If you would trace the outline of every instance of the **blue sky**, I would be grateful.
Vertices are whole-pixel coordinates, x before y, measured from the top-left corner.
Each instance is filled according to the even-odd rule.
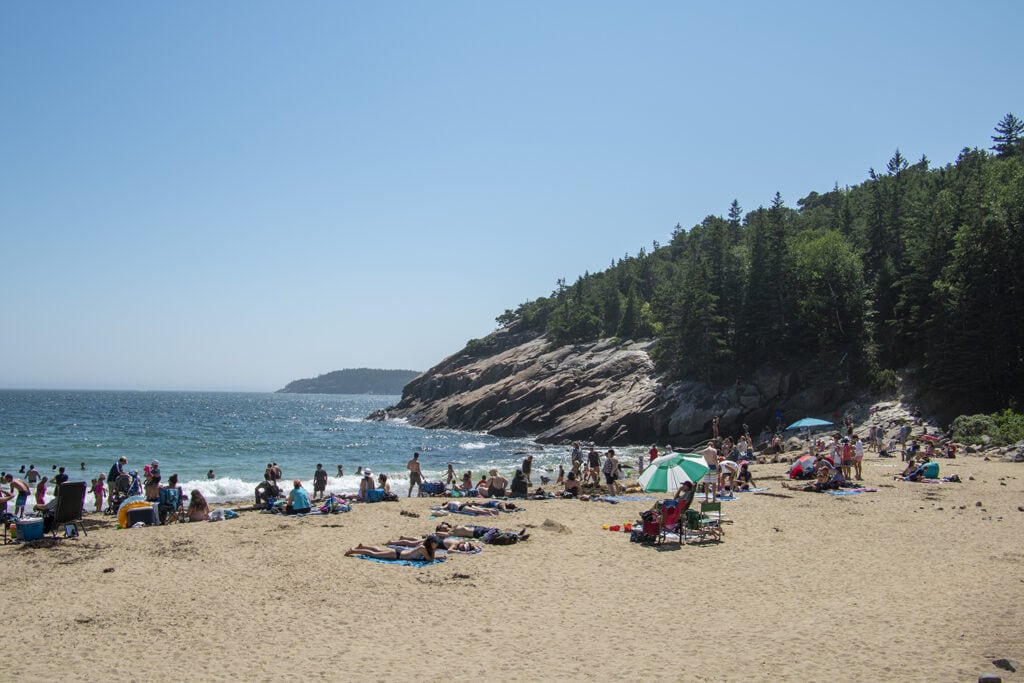
[[[1024,117],[1020,70],[1024,2],[770,3],[185,2],[2,3],[0,17],[0,388],[275,390],[289,381],[347,367],[426,369],[494,328],[495,316],[623,255],[668,239],[674,227],[726,212],[733,198],[750,211],[780,192],[789,206],[811,191],[861,182],[898,148],[909,158],[949,164],[963,147],[989,147],[993,127],[1008,111]]]

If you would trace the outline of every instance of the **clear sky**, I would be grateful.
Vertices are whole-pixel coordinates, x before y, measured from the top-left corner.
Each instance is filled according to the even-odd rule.
[[[899,148],[907,158],[949,164],[963,147],[990,147],[993,126],[1009,111],[1024,117],[1022,2],[524,2],[5,2],[0,5],[0,388],[276,390],[291,380],[354,366],[424,370],[494,329],[496,315],[628,253],[668,240],[676,223],[688,227],[738,200],[745,212],[769,203],[777,190],[789,206],[808,193],[861,182]]]

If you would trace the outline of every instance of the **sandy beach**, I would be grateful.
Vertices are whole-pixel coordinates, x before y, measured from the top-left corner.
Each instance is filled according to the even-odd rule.
[[[870,455],[865,460],[865,484],[879,491],[843,497],[788,491],[780,486],[787,465],[757,465],[753,474],[766,494],[745,493],[724,504],[729,523],[722,543],[652,547],[629,542],[628,534],[602,530],[602,525],[631,521],[652,502],[526,501],[524,511],[497,518],[504,528],[528,527],[531,539],[423,568],[388,565],[343,556],[347,547],[433,530],[430,508],[442,499],[403,499],[397,503],[357,504],[351,513],[294,518],[251,512],[229,521],[116,530],[112,518],[89,514],[87,537],[1,547],[7,618],[6,669],[20,680],[282,680],[299,676],[314,680],[583,680],[886,680],[973,681],[999,657],[1024,659],[1024,574],[1024,470],[1018,465],[967,457],[941,462],[943,475],[959,474],[964,483],[916,484],[892,480],[900,462]],[[1019,673],[1003,672],[1003,680],[1024,680]],[[463,524],[475,518],[449,515]]]

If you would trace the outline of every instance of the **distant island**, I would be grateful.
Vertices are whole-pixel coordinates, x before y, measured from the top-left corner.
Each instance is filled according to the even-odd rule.
[[[338,370],[312,378],[294,380],[275,393],[319,394],[355,394],[400,395],[406,384],[421,373],[417,371],[358,368]]]

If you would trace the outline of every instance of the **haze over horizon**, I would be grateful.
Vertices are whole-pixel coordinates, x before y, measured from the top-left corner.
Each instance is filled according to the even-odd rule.
[[[121,0],[97,5],[7,3],[0,10],[0,140],[7,162],[0,167],[0,388],[231,390],[275,391],[292,381],[346,368],[426,369],[495,328],[495,316],[627,254],[668,241],[676,224],[688,227],[738,201],[745,212],[770,203],[777,190],[791,208],[808,193],[860,183],[898,150],[912,162],[926,155],[934,168],[952,162],[963,147],[990,148],[993,127],[1008,112],[1024,115],[1019,73],[1024,4],[863,3],[851,9],[786,2],[769,5],[575,2],[538,6],[302,3],[139,4]]]

